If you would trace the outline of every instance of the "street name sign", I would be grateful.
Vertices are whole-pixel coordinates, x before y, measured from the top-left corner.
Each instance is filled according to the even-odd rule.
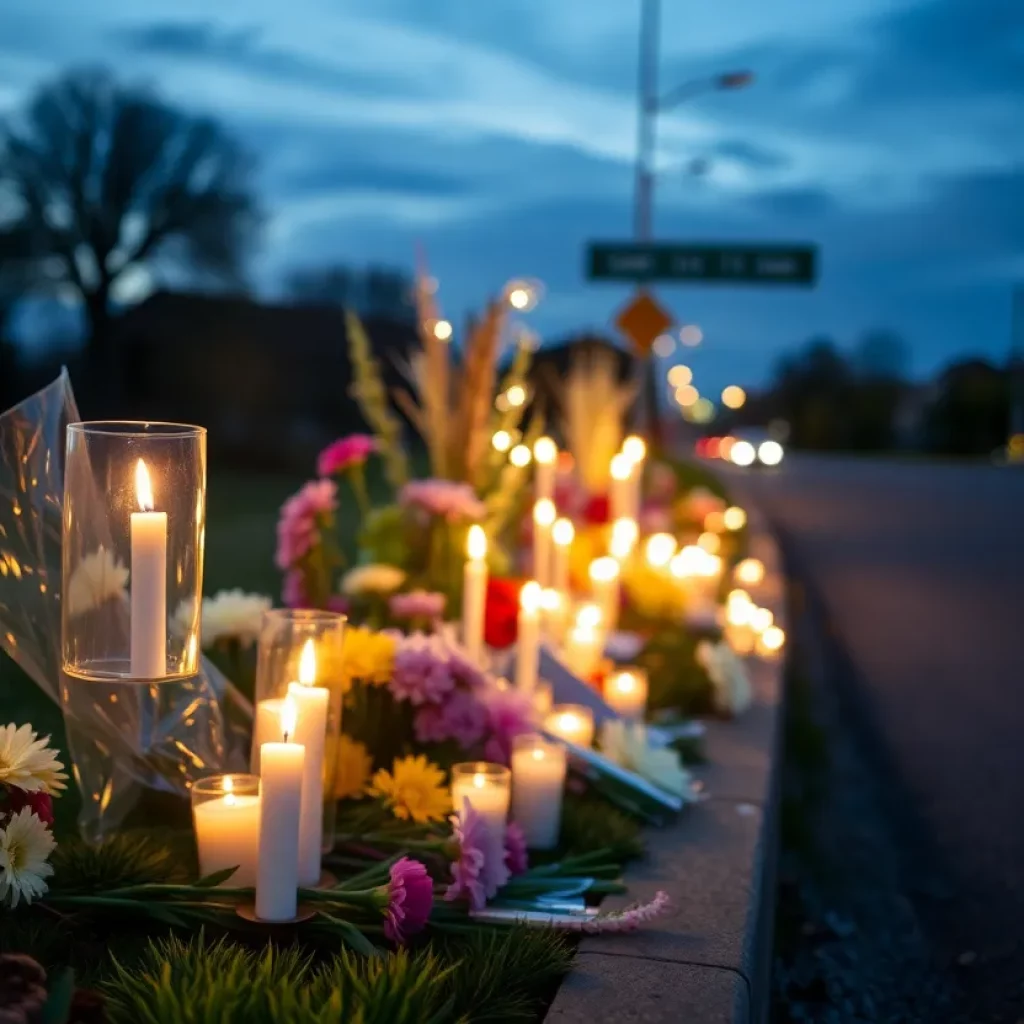
[[[817,249],[814,245],[792,244],[742,244],[594,242],[589,244],[587,252],[587,277],[591,280],[646,282],[687,283],[809,286],[815,283],[817,267]]]

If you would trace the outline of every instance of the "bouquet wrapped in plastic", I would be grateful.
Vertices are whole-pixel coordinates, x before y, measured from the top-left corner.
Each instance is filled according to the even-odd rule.
[[[69,676],[62,671],[61,633],[62,508],[66,427],[80,419],[66,371],[53,383],[0,416],[0,647],[19,665],[35,685],[62,708],[74,773],[83,801],[79,822],[83,837],[96,841],[118,826],[146,788],[185,795],[193,779],[211,772],[244,768],[242,756],[251,721],[252,708],[211,663],[203,659],[196,674],[168,685],[109,686]],[[110,629],[126,629],[128,570],[106,549],[81,564],[63,598],[85,612],[102,601]]]

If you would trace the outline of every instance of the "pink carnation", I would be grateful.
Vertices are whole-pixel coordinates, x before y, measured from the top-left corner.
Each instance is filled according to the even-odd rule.
[[[338,506],[336,485],[333,481],[322,479],[308,482],[282,505],[277,526],[277,540],[276,565],[283,570],[291,569],[316,545],[322,520],[331,516]]]
[[[433,620],[439,619],[443,616],[446,600],[445,594],[421,590],[415,590],[409,593],[395,594],[389,598],[388,605],[390,614],[396,618],[408,620],[418,618]]]
[[[535,730],[535,709],[530,695],[516,688],[494,685],[483,696],[488,716],[488,726],[491,734],[486,745],[484,755],[488,761],[504,764],[510,764],[512,741],[516,736]]]
[[[403,638],[400,643],[394,661],[392,678],[389,684],[390,691],[397,700],[404,700],[416,705],[439,703],[456,686],[449,667],[446,649],[439,638],[418,633]]]
[[[441,742],[452,738],[465,750],[469,750],[482,739],[487,727],[488,717],[486,709],[475,696],[464,690],[454,690],[442,705],[424,705],[417,713],[414,723],[417,740],[421,742]]]
[[[408,482],[404,485],[399,493],[399,502],[402,506],[419,508],[431,515],[442,517],[450,521],[482,519],[485,513],[484,503],[478,498],[470,485],[441,479],[425,479]]]
[[[364,434],[352,434],[337,440],[322,450],[318,457],[317,464],[318,476],[329,477],[343,472],[351,467],[364,464],[369,455],[377,450],[375,438]]]
[[[485,850],[487,839],[485,823],[472,808],[468,801],[464,799],[462,811],[450,818],[453,829],[453,836],[458,848],[458,857],[451,866],[453,880],[444,894],[445,901],[453,901],[463,897],[467,897],[471,909],[480,910],[485,906],[487,885],[485,872],[486,864]]]
[[[528,870],[528,854],[526,838],[524,832],[516,822],[512,821],[506,825],[505,842],[505,863],[510,875],[514,876],[522,874]]]
[[[384,914],[384,933],[389,940],[397,944],[404,944],[408,938],[422,930],[429,919],[433,902],[433,883],[424,865],[407,857],[403,857],[390,867],[390,881],[386,888],[388,901]]]

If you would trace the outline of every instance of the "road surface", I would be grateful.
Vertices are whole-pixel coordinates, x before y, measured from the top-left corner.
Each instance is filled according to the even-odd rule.
[[[941,899],[914,894],[935,947],[963,986],[973,1020],[1024,1021],[1024,471],[982,465],[808,457],[791,457],[777,472],[745,472],[741,481],[781,533],[794,572],[823,603],[863,707],[869,740],[880,761],[890,766],[924,848],[947,884]]]

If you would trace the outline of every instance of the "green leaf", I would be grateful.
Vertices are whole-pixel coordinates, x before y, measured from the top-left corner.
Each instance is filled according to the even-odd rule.
[[[47,1001],[42,1011],[41,1024],[67,1024],[75,991],[75,978],[73,970],[68,967],[58,972],[50,986]]]
[[[225,868],[207,875],[194,883],[194,888],[215,888],[233,876],[237,871],[239,866]]]

